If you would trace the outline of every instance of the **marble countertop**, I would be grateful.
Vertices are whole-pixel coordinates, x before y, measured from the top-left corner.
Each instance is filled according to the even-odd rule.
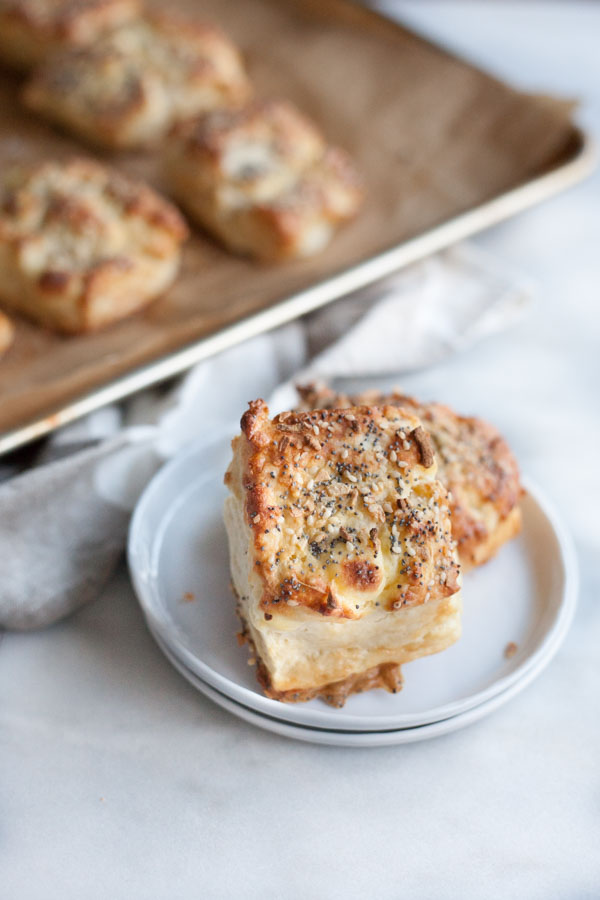
[[[434,741],[388,749],[348,750],[293,743],[240,722],[195,692],[165,661],[144,627],[124,569],[113,579],[101,599],[60,625],[38,634],[4,634],[0,646],[0,897],[13,900],[179,898],[328,898],[511,898],[576,900],[600,896],[600,736],[598,454],[600,435],[600,315],[597,308],[600,279],[600,176],[599,172],[581,186],[485,234],[477,241],[538,280],[540,298],[531,312],[512,329],[427,372],[403,380],[407,389],[489,417],[506,433],[523,465],[560,508],[575,539],[583,578],[575,624],[555,661],[534,684],[494,715],[469,728]],[[389,2],[381,6],[521,87],[581,98],[581,122],[600,132],[600,6],[583,2],[428,2]]]

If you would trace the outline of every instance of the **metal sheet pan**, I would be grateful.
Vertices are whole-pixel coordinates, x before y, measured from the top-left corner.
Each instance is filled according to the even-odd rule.
[[[74,377],[67,397],[28,414],[19,412],[0,423],[0,453],[8,452],[104,405],[181,373],[204,358],[372,283],[421,258],[495,224],[567,188],[587,175],[595,164],[595,150],[589,138],[567,120],[565,112],[565,137],[547,161],[529,161],[526,177],[515,161],[513,178],[510,155],[499,154],[495,164],[504,167],[501,177],[489,180],[487,156],[482,152],[482,184],[454,199],[447,190],[437,209],[435,196],[429,214],[420,216],[419,181],[406,215],[412,210],[414,228],[392,220],[376,190],[364,221],[323,255],[323,260],[304,268],[278,269],[274,276],[231,259],[217,249],[212,250],[215,267],[236,266],[237,277],[257,295],[254,307],[242,306],[239,316],[233,311],[221,322],[215,320],[213,309],[207,325],[186,330],[179,320],[169,343],[142,362],[120,363],[120,353],[135,336],[135,323],[109,330],[102,338],[112,360],[95,384],[78,387]],[[291,0],[288,4],[267,0],[249,0],[241,6],[232,0],[211,0],[215,19],[232,31],[252,59],[252,23],[258,40],[270,26],[281,38],[282,47],[300,27],[313,37],[323,32],[342,54],[342,43],[369,39],[364,55],[374,53],[362,76],[377,85],[387,64],[397,68],[397,54],[401,49],[419,69],[421,81],[434,89],[439,80],[442,96],[452,76],[470,98],[475,92],[492,129],[495,125],[489,103],[505,104],[505,113],[514,99],[519,115],[527,117],[529,102],[540,127],[546,123],[545,99],[527,98],[387,19],[344,0]],[[295,65],[287,73],[286,93],[305,104],[318,120],[331,111],[331,128],[346,146],[352,143],[351,121],[342,117],[336,124],[332,100],[335,95],[334,75],[348,76],[327,53],[329,77],[326,83],[320,78],[312,96],[306,93],[310,79],[304,74],[317,66],[305,60],[299,77]],[[24,142],[47,145],[47,152],[72,152],[72,143],[43,126],[22,121],[19,112],[10,110],[1,136],[10,143],[16,133]],[[370,144],[375,138],[386,144],[384,129],[395,107],[392,83],[386,107],[365,140],[363,133],[353,149],[369,180]],[[442,142],[428,174],[430,188],[438,167],[453,155],[460,160],[456,143],[445,156]],[[429,129],[431,117],[447,115],[448,104],[437,106],[430,96],[420,130]],[[272,73],[268,63],[255,58],[251,74],[267,85]],[[154,179],[146,161],[126,159],[123,166]],[[270,295],[260,296],[261,279],[269,279]],[[484,190],[483,183],[509,185],[502,190]],[[58,357],[65,347],[63,338],[54,351]],[[310,108],[316,97],[322,104],[321,111]],[[281,48],[274,65],[282,68]],[[393,146],[388,165],[396,165]],[[0,420],[2,416],[2,385],[0,377]],[[485,199],[472,203],[478,191]],[[453,169],[460,180],[460,163]],[[198,235],[199,252],[206,252]],[[440,180],[434,185],[441,198]],[[419,131],[413,112],[413,127]],[[379,226],[381,234],[370,233]]]

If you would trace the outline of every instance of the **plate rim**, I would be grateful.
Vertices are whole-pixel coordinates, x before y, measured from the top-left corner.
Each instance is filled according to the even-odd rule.
[[[565,638],[574,615],[579,584],[577,558],[571,537],[551,502],[529,477],[522,478],[523,486],[548,521],[558,544],[562,574],[562,598],[553,622],[535,651],[513,670],[487,687],[465,698],[432,708],[425,713],[377,716],[371,717],[366,727],[365,717],[329,709],[320,710],[299,708],[273,700],[243,686],[214,670],[177,639],[177,630],[166,617],[158,618],[145,594],[153,587],[140,577],[137,567],[137,541],[147,507],[176,471],[187,466],[194,457],[205,454],[224,444],[229,445],[229,439],[221,436],[210,442],[195,442],[163,465],[144,489],[137,503],[130,523],[127,545],[128,566],[136,597],[145,617],[179,659],[205,683],[239,703],[260,713],[293,724],[327,728],[333,724],[332,717],[342,718],[344,730],[361,731],[366,729],[382,731],[421,726],[453,717],[486,702],[518,681],[543,657],[552,658]],[[170,500],[164,511],[166,516],[181,495],[170,494]],[[206,471],[206,467],[196,466],[197,471]],[[188,484],[187,489],[192,489],[193,484]]]

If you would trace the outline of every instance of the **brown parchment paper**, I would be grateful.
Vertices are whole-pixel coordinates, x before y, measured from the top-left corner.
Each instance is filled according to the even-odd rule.
[[[221,25],[241,45],[259,95],[289,97],[316,119],[328,137],[352,152],[366,183],[367,201],[358,219],[343,230],[320,257],[306,262],[266,266],[233,257],[196,230],[186,248],[182,273],[173,288],[144,312],[97,335],[64,338],[19,320],[15,345],[0,363],[0,434],[53,412],[117,376],[221,328],[409,238],[558,165],[572,153],[575,139],[568,103],[521,94],[409,32],[346,0],[174,0],[168,5]],[[19,78],[0,69],[0,165],[11,160],[95,153],[23,111],[18,100]],[[102,155],[112,163],[161,187],[155,153]]]

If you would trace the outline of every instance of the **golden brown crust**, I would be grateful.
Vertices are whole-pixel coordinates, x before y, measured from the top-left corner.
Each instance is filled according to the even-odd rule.
[[[283,414],[270,421],[265,403],[258,401],[251,403],[241,422],[244,462],[245,516],[254,537],[254,563],[263,585],[262,607],[267,618],[275,607],[281,615],[301,605],[327,616],[357,619],[368,611],[372,602],[393,611],[448,596],[458,590],[458,568],[454,559],[445,492],[434,476],[433,459],[422,462],[422,450],[415,435],[420,421],[396,407],[355,407],[345,412],[321,411]]]
[[[0,357],[2,357],[8,350],[12,344],[14,337],[14,327],[10,319],[1,312],[0,313]]]
[[[493,530],[488,532],[477,541],[473,541],[465,555],[467,560],[463,564],[463,571],[467,571],[490,560],[504,544],[511,540],[520,533],[522,526],[522,516],[520,506],[515,506],[505,517],[501,519]]]
[[[75,46],[86,46],[99,39],[105,33],[124,24],[138,14],[140,7],[139,0],[0,0],[0,55],[2,62],[23,69],[39,64],[51,54]]]
[[[267,160],[261,154],[274,158],[285,166],[286,171],[299,172],[322,155],[326,144],[315,125],[289,102],[269,100],[255,102],[238,109],[228,110],[217,110],[180,129],[177,136],[184,138],[187,152],[194,156],[206,169],[207,176],[216,179],[236,176],[243,182],[245,190],[254,196],[276,178],[285,178],[285,174],[273,166],[266,166]],[[258,153],[250,161],[243,155],[249,148]]]
[[[491,559],[500,546],[519,532],[521,519],[518,507],[522,493],[517,461],[505,441],[493,426],[477,418],[460,416],[448,407],[434,403],[424,404],[399,392],[384,394],[374,391],[352,396],[338,394],[324,386],[310,385],[298,388],[302,399],[300,409],[326,408],[343,408],[361,402],[389,404],[410,410],[420,418],[431,437],[438,460],[438,476],[451,492],[452,530],[457,543],[461,562],[465,570]]]
[[[64,163],[52,162],[14,167],[6,172],[0,186],[0,298],[8,307],[24,314],[45,325],[69,332],[87,331],[109,323],[146,304],[171,283],[179,265],[181,243],[187,235],[185,223],[176,209],[150,188],[92,160],[73,159]]]
[[[353,674],[339,681],[310,689],[301,690],[279,691],[275,690],[270,683],[270,679],[267,669],[258,657],[257,662],[257,680],[262,687],[266,696],[272,699],[287,703],[305,702],[317,698],[321,699],[329,705],[338,708],[343,707],[348,697],[354,694],[380,688],[392,693],[397,693],[403,689],[403,679],[401,665],[394,663],[382,663],[363,672]]]
[[[283,702],[305,702],[317,698],[321,699],[329,705],[338,708],[343,707],[348,697],[354,694],[380,688],[392,693],[397,693],[402,690],[403,684],[402,670],[400,665],[393,663],[384,663],[373,667],[367,671],[351,675],[339,681],[309,690],[277,691],[270,686],[268,680],[268,672],[258,661],[257,678],[267,697]]]
[[[25,103],[32,109],[87,140],[110,148],[134,147],[153,143],[164,136],[174,124],[210,109],[240,104],[249,97],[250,87],[239,53],[230,40],[216,28],[159,13],[148,14],[111,33],[90,47],[55,55],[36,71],[26,86],[23,95]]]
[[[165,162],[166,175],[175,196],[195,219],[235,251],[270,260],[309,256],[323,248],[339,225],[355,215],[362,200],[362,190],[355,168],[343,150],[328,146],[315,126],[290,103],[281,100],[249,104],[243,109],[208,113],[190,126],[180,129],[166,149]]]

